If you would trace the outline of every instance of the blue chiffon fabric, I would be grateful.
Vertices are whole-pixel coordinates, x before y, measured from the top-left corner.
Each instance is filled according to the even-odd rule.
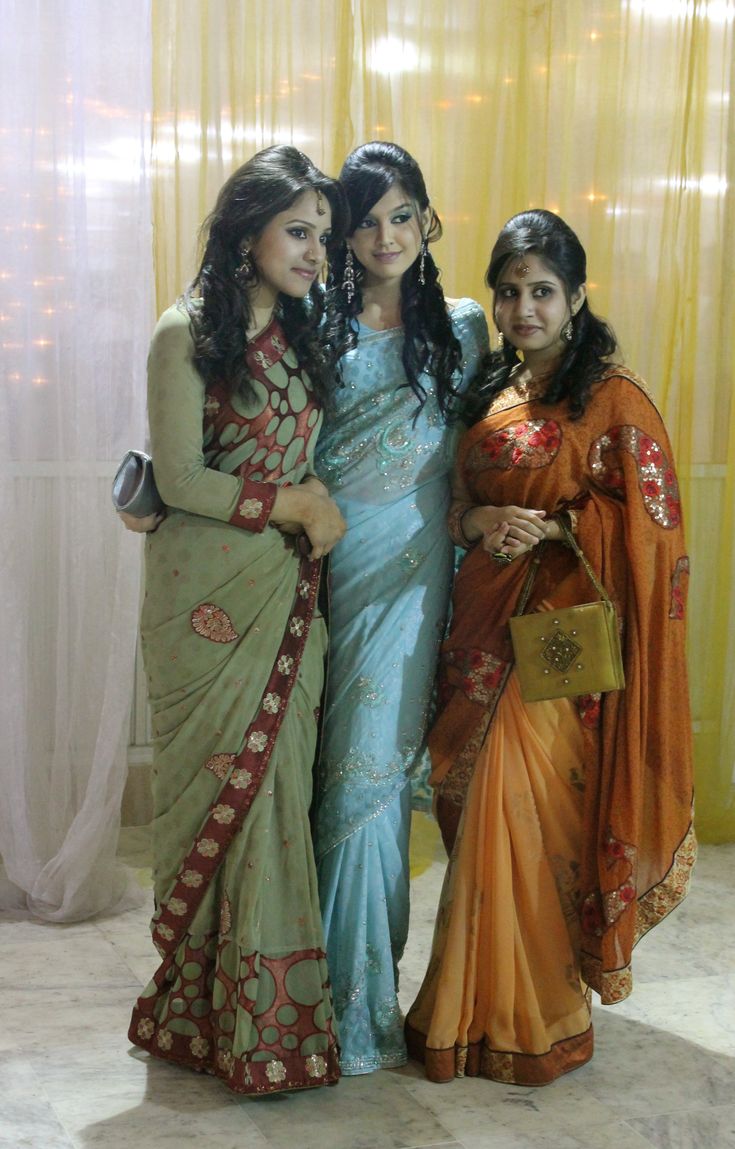
[[[399,963],[407,938],[409,905],[410,777],[422,758],[439,644],[444,632],[453,566],[453,549],[446,526],[456,429],[448,428],[440,413],[431,379],[424,380],[428,398],[416,419],[417,397],[406,385],[402,361],[403,329],[375,332],[361,325],[357,346],[343,361],[344,388],[337,393],[337,412],[323,429],[317,450],[317,469],[345,516],[349,531],[331,554],[330,658],[315,812],[315,847],[328,960],[345,1075],[405,1064],[406,1053],[397,992]],[[464,298],[452,310],[452,324],[463,349],[462,387],[471,379],[488,342],[485,316],[478,303]]]

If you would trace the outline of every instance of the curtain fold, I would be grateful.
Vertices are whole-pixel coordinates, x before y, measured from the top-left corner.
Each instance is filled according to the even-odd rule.
[[[124,10],[86,0],[62,0],[56,3],[2,1],[1,84],[2,254],[0,258],[0,333],[3,355],[3,383],[0,394],[0,497],[6,542],[0,563],[5,638],[0,709],[4,748],[0,761],[0,846],[5,870],[0,905],[25,908],[48,921],[72,921],[135,904],[142,893],[115,857],[126,762],[140,572],[140,544],[121,530],[110,507],[110,479],[124,449],[144,442],[145,351],[153,317],[149,172],[151,95],[150,8],[143,2]]]

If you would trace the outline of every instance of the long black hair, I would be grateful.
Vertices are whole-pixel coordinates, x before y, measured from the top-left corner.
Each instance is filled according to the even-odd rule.
[[[306,155],[291,145],[282,145],[264,149],[235,171],[221,188],[214,208],[203,224],[200,233],[204,248],[200,268],[182,300],[189,317],[195,348],[193,360],[208,389],[218,383],[230,393],[240,392],[246,399],[252,395],[245,354],[248,344],[246,333],[252,321],[249,287],[257,286],[257,269],[245,279],[238,275],[246,244],[256,239],[275,215],[287,210],[306,190],[313,189],[324,195],[331,208],[330,250],[342,241],[349,219],[345,195],[339,183],[323,174]],[[276,310],[287,338],[320,398],[325,400],[334,386],[334,374],[322,325],[324,306],[324,290],[315,282],[304,300],[280,294]]]
[[[494,292],[508,263],[529,254],[536,254],[562,281],[568,302],[586,280],[586,253],[577,235],[561,217],[547,210],[533,209],[515,215],[503,226],[491,253],[485,283]],[[586,298],[572,320],[572,337],[565,345],[561,360],[551,376],[541,401],[551,404],[567,399],[570,418],[577,419],[584,413],[592,385],[604,375],[617,348],[617,342],[611,327],[592,312]],[[515,348],[506,338],[501,349],[486,354],[468,396],[466,414],[472,422],[482,417],[494,397],[508,385],[511,373],[520,361]]]
[[[422,407],[428,394],[421,381],[422,372],[433,378],[439,405],[445,416],[449,414],[456,388],[454,378],[461,365],[462,351],[452,327],[440,281],[440,272],[427,246],[441,237],[442,229],[439,217],[431,206],[422,173],[417,162],[405,149],[392,142],[374,141],[358,146],[347,158],[338,177],[347,195],[351,219],[351,234],[381,198],[396,184],[415,205],[418,220],[428,211],[429,223],[423,237],[423,284],[419,280],[421,260],[420,255],[401,278],[401,319],[404,331],[402,359],[407,381]],[[336,251],[330,263],[327,313],[330,318],[341,317],[344,328],[339,350],[349,349],[357,344],[357,317],[363,306],[361,287],[363,268],[355,256],[355,293],[350,302],[343,285],[347,247],[343,243]]]

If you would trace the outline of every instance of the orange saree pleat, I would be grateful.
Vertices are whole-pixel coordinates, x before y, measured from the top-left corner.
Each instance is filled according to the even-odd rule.
[[[439,1082],[466,1074],[531,1085],[543,1084],[589,1060],[593,1047],[588,990],[580,978],[579,866],[583,810],[582,772],[583,732],[572,702],[564,699],[524,705],[513,673],[499,702],[492,727],[477,758],[456,846],[448,867],[429,968],[421,991],[406,1020],[410,1052],[425,1061],[428,1078]]]

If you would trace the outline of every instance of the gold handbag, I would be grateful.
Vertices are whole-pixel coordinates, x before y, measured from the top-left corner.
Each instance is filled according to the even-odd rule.
[[[618,619],[614,606],[569,529],[562,523],[566,541],[578,556],[601,598],[597,601],[569,607],[523,613],[541,560],[540,554],[534,556],[519,598],[519,610],[509,620],[516,668],[523,700],[529,702],[561,697],[569,697],[623,689],[625,685]]]

